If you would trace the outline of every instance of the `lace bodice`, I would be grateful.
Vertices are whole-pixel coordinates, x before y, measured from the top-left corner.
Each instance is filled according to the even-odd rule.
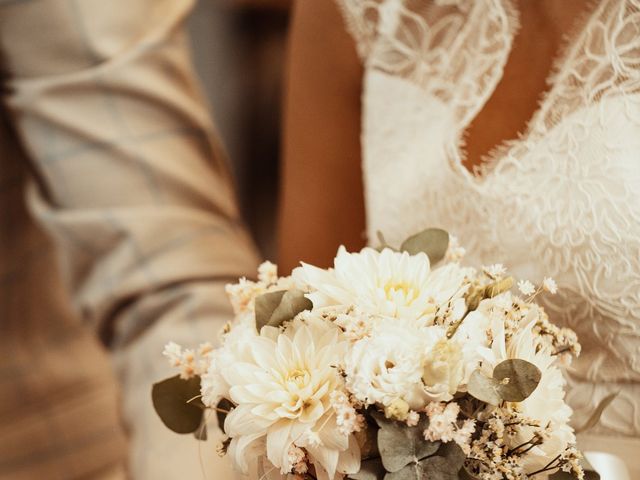
[[[517,25],[518,12],[508,0],[338,0],[365,66],[362,127],[363,164],[369,238],[374,239],[379,229],[393,245],[420,228],[439,225],[456,234],[469,253],[468,260],[479,265],[502,261],[517,276],[540,282],[544,275],[553,275],[560,285],[560,295],[546,299],[546,307],[555,320],[577,330],[584,352],[570,373],[569,402],[582,420],[607,393],[621,391],[603,417],[598,433],[640,438],[640,0],[600,0],[569,41],[549,80],[549,89],[523,135],[494,149],[475,176],[463,168],[465,129],[485,103],[500,80]]]

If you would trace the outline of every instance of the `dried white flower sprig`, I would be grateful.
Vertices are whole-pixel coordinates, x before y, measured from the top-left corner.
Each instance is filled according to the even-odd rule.
[[[168,359],[171,366],[179,369],[180,373],[180,378],[185,380],[205,374],[209,368],[210,362],[209,357],[214,350],[211,342],[206,342],[200,345],[196,351],[192,349],[184,349],[179,345],[173,342],[169,342],[165,347],[162,354]]]

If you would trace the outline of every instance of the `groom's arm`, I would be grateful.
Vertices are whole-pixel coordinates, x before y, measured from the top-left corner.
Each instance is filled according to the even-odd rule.
[[[150,383],[171,374],[159,352],[168,340],[190,344],[216,337],[217,329],[231,315],[222,288],[227,281],[255,272],[257,256],[240,221],[222,151],[192,71],[183,24],[193,0],[9,0],[0,3],[0,37],[3,59],[10,76],[5,102],[22,141],[33,162],[36,180],[28,192],[29,207],[56,240],[76,308],[112,349],[123,388],[123,415],[131,435],[133,477],[139,479],[200,478],[198,446],[191,436],[180,437],[165,429],[155,416],[150,401]],[[210,445],[202,456],[208,462],[216,457]],[[218,470],[212,478],[232,478],[228,471]]]

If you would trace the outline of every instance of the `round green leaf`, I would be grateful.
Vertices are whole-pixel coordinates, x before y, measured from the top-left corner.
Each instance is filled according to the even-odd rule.
[[[423,471],[421,466],[417,463],[412,463],[407,465],[400,470],[395,472],[390,472],[385,475],[384,480],[422,480],[423,476]]]
[[[423,433],[428,425],[428,420],[426,416],[422,416],[417,426],[409,427],[406,424],[394,421],[386,422],[379,421],[380,429],[378,432],[378,446],[384,467],[388,472],[396,472],[402,469],[409,464],[425,458],[434,454],[440,446],[440,442],[430,442],[424,439]]]
[[[384,478],[384,480],[458,480],[460,471],[464,461],[465,456],[461,449],[455,443],[449,442],[442,445],[437,454],[428,457],[418,462],[411,463],[400,470],[396,472],[390,472]]]
[[[346,478],[353,480],[383,480],[385,476],[386,472],[383,466],[380,458],[372,458],[374,459],[365,460],[361,462],[361,467],[359,472],[355,474],[351,474]]]
[[[281,290],[279,291],[269,292],[256,297],[255,302],[255,313],[256,325],[258,332],[264,326],[269,324],[269,322],[274,312],[280,303],[287,290]]]
[[[444,230],[436,228],[429,228],[410,237],[402,243],[400,250],[405,251],[412,255],[422,252],[426,253],[430,260],[431,264],[435,264],[445,257],[449,244],[449,234]]]
[[[269,326],[278,327],[284,322],[293,319],[296,315],[305,310],[310,310],[313,306],[311,301],[305,297],[305,293],[297,289],[269,292],[259,296],[255,300],[255,310],[256,326],[258,331],[264,326]]]
[[[500,363],[494,368],[493,377],[497,384],[497,389],[501,399],[511,402],[521,402],[530,396],[537,387],[541,379],[542,374],[538,367],[528,361],[521,359],[509,359]]]
[[[196,432],[202,423],[203,415],[203,408],[187,402],[200,394],[200,377],[194,377],[188,380],[183,380],[178,375],[152,385],[152,398],[154,409],[162,421],[168,428],[177,433],[184,434]]]

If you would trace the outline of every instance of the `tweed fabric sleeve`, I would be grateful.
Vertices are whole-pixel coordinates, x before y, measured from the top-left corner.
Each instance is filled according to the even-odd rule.
[[[189,478],[200,474],[198,448],[191,438],[174,436],[154,417],[149,396],[150,384],[169,373],[159,352],[169,339],[191,345],[205,338],[215,338],[218,327],[231,315],[222,288],[227,281],[256,272],[257,256],[240,220],[224,155],[191,67],[183,22],[193,4],[192,0],[11,0],[0,3],[2,53],[9,76],[5,105],[32,164],[36,179],[27,190],[29,209],[55,241],[60,255],[64,278],[77,311],[113,351],[116,367],[123,389],[123,416],[132,441],[131,467],[134,478]],[[231,478],[226,466],[219,463],[209,467],[217,478]],[[216,457],[209,444],[203,458]]]

